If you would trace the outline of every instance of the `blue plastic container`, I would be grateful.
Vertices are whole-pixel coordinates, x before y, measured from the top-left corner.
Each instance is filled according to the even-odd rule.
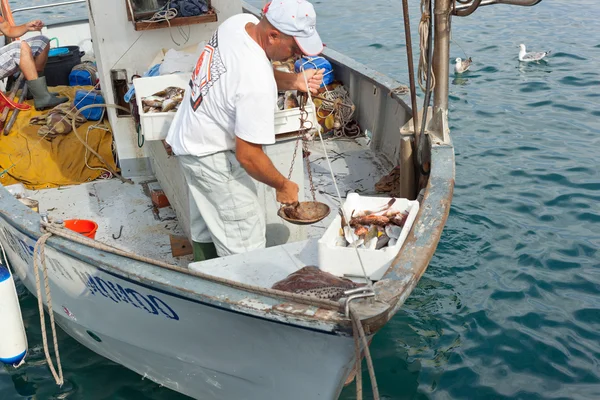
[[[61,55],[65,55],[69,53],[69,49],[66,47],[59,47],[55,48],[51,48],[48,55],[49,57],[53,57]]]
[[[63,46],[51,50],[51,53],[54,51],[60,53],[55,55],[49,54],[48,60],[44,69],[47,86],[65,86],[69,84],[69,74],[74,66],[81,63],[81,57],[86,53],[81,51],[80,51],[78,46]],[[66,48],[67,52],[63,52]]]
[[[325,69],[322,86],[331,84],[334,80],[333,71],[331,64],[328,60],[321,56],[317,56],[315,57],[304,57],[300,59],[295,62],[295,71],[300,72],[302,68],[306,69]]]
[[[86,86],[93,85],[96,83],[92,81],[92,76],[90,72],[85,70],[72,70],[69,75],[69,86]]]
[[[105,102],[100,92],[94,90],[90,91],[82,90],[77,90],[75,95],[74,102],[75,108],[80,109],[91,104],[104,104]],[[88,109],[81,113],[86,119],[94,121],[98,121],[102,117],[103,107],[96,107]]]

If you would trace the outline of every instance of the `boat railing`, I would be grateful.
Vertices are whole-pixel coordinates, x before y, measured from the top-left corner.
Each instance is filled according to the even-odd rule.
[[[88,1],[86,0],[73,0],[71,1],[62,2],[40,5],[32,6],[13,9],[12,12],[13,15],[19,12],[37,10],[37,9],[50,8],[54,7],[70,5],[82,3],[86,3]]]
[[[474,0],[471,2],[457,0],[462,4],[455,4],[453,14],[459,16],[463,17],[471,15],[473,12],[481,6],[484,6],[500,4],[510,5],[527,6],[532,6],[536,5],[543,0]]]

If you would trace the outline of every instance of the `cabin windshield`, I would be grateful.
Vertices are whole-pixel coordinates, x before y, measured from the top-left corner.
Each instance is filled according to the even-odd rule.
[[[154,14],[168,3],[168,0],[131,0],[131,4],[134,14],[136,20],[148,17]]]

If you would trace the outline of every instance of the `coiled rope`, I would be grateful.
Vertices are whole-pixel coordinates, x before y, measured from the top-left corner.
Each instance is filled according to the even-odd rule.
[[[325,84],[325,90],[319,98],[321,103],[316,111],[318,118],[325,119],[333,114],[334,120],[333,130],[334,136],[339,137],[343,136],[350,137],[355,137],[360,134],[360,130],[356,125],[351,123],[355,107],[346,89],[342,85],[336,86],[333,90],[329,90]],[[323,110],[326,114],[322,114]]]
[[[171,1],[169,0],[163,7],[154,13],[151,17],[147,19],[141,20],[139,22],[150,24],[155,23],[166,22],[169,28],[169,32],[171,39],[176,46],[182,46],[174,38],[172,33],[172,29],[170,21],[178,16],[178,9],[171,7]],[[184,45],[188,42],[190,38],[190,33],[183,30],[182,27],[178,27],[179,32],[184,40]],[[133,20],[133,9],[131,9],[132,17]],[[128,4],[129,3],[132,0],[128,0]],[[188,27],[188,31],[192,28]]]

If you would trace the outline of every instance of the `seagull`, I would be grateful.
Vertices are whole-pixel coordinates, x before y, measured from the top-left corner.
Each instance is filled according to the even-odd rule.
[[[535,61],[537,62],[541,60],[549,54],[550,54],[550,51],[542,52],[532,52],[528,53],[526,52],[526,48],[524,44],[520,44],[520,51],[518,56],[519,60],[519,61],[526,62],[530,62]]]
[[[455,67],[455,73],[459,74],[465,72],[470,68],[472,61],[471,57],[467,58],[469,59],[463,61],[461,58],[456,58],[455,61],[456,62]]]

